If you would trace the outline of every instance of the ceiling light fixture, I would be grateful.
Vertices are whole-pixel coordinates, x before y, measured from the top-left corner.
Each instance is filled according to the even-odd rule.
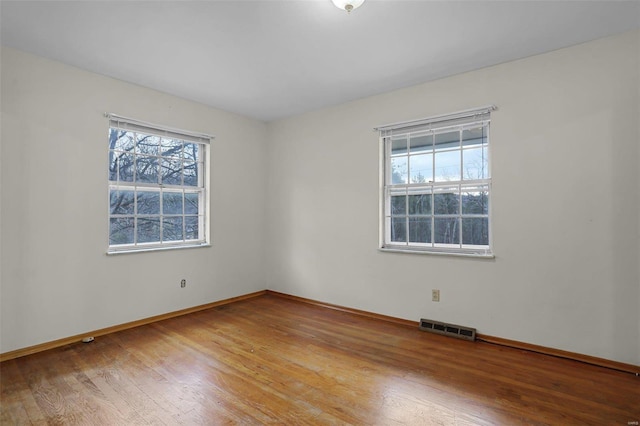
[[[348,12],[349,13],[363,4],[364,0],[332,0],[333,4],[337,7]]]

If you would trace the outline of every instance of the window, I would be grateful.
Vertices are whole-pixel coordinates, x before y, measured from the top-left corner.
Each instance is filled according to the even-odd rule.
[[[208,152],[210,136],[169,129],[109,114],[110,119],[108,168],[109,172],[109,253],[199,246],[208,245]]]
[[[381,146],[381,208],[380,245],[382,249],[432,253],[462,254],[480,256],[491,256],[490,207],[491,182],[489,156],[489,134],[490,112],[496,108],[492,106],[484,108],[409,122],[393,124],[379,127]]]

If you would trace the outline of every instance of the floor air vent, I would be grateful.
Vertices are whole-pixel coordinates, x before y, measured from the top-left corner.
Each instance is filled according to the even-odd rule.
[[[426,319],[421,319],[419,328],[422,330],[434,333],[458,338],[467,340],[474,341],[476,336],[476,328],[465,327]]]

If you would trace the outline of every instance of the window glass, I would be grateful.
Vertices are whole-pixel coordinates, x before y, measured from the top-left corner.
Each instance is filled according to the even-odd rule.
[[[410,183],[418,183],[433,182],[433,154],[420,154],[418,155],[412,155],[410,158],[410,167],[411,171],[410,176]]]
[[[435,193],[433,197],[434,199],[434,215],[457,215],[459,212],[459,196],[456,189],[445,188]]]
[[[392,196],[391,199],[391,214],[394,215],[402,215],[406,214],[406,197],[405,195],[401,195],[399,196]]]
[[[115,217],[110,219],[110,244],[113,245],[134,244],[134,217]]]
[[[391,241],[398,242],[406,242],[406,219],[403,215],[402,217],[391,217]]]
[[[469,214],[488,215],[488,190],[485,186],[484,188],[472,188],[462,193],[461,202],[462,200],[462,214]]]
[[[412,154],[421,153],[425,152],[430,153],[433,149],[433,134],[419,134],[412,135],[410,139],[410,149]]]
[[[392,184],[407,184],[408,164],[408,159],[405,155],[401,157],[392,157],[391,162]]]
[[[460,131],[454,131],[456,132],[439,133],[434,135],[435,150],[455,149],[459,149],[460,145]]]
[[[185,193],[185,214],[197,214],[199,211],[199,193]]]
[[[180,241],[184,239],[183,234],[183,217],[165,217],[163,220],[163,241]]]
[[[136,219],[137,225],[137,243],[148,243],[160,241],[160,220],[159,216],[155,216],[151,217],[139,217]]]
[[[200,217],[196,216],[185,216],[185,240],[194,240],[198,239],[199,233],[199,227]]]
[[[448,244],[455,245],[459,244],[459,218],[438,218],[437,216],[434,220],[434,243],[439,244]]]
[[[470,218],[462,217],[462,244],[469,245],[488,245],[488,218],[484,217],[476,217]]]
[[[110,190],[110,213],[114,215],[133,215],[135,212],[135,192],[131,190],[124,190],[120,191],[116,190]]]
[[[432,215],[432,195],[429,193],[419,193],[421,194],[409,195],[408,206],[409,204],[409,215]]]
[[[431,217],[409,217],[409,242],[422,243],[431,243]]]
[[[175,185],[177,186],[182,185],[183,171],[182,169],[183,165],[182,161],[178,158],[162,158],[161,163],[162,166],[161,171],[161,180],[163,185]]]
[[[402,155],[406,155],[407,153],[407,141],[406,137],[402,137],[400,138],[393,138],[392,143],[392,149],[391,147],[392,156],[395,156],[400,154]]]
[[[461,167],[460,156],[460,151],[450,151],[436,152],[435,157],[435,182],[451,182],[460,180],[460,171]]]
[[[163,199],[162,208],[163,214],[168,215],[182,215],[183,211],[183,193],[171,192],[163,192]]]

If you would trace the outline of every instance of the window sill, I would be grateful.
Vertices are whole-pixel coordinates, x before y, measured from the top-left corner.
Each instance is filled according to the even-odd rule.
[[[401,253],[411,254],[428,255],[444,256],[463,257],[483,259],[495,259],[495,255],[493,253],[487,254],[476,253],[470,252],[460,252],[431,250],[412,248],[386,247],[379,247],[378,250],[382,252]]]
[[[114,250],[110,250],[105,253],[110,256],[113,255],[127,254],[145,252],[152,252],[172,250],[187,249],[191,249],[207,247],[211,247],[211,243],[201,243],[203,244],[193,245],[170,246],[158,247],[153,247],[135,248]]]

